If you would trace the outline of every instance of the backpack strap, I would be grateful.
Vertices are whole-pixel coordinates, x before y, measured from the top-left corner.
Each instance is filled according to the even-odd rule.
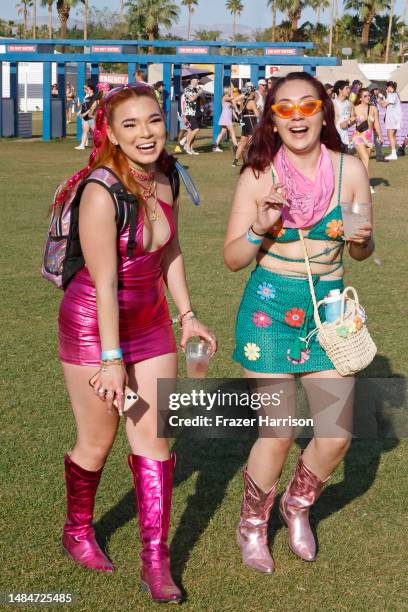
[[[172,190],[173,202],[179,197],[180,189],[180,178],[178,170],[175,164],[172,164],[168,176],[170,182],[171,190]]]
[[[132,258],[134,249],[136,245],[136,237],[138,214],[138,200],[134,195],[128,192],[123,184],[113,170],[108,167],[104,166],[95,170],[85,182],[95,182],[102,185],[109,191],[115,206],[115,219],[116,220],[118,237],[129,223],[129,236],[126,251],[126,256]]]

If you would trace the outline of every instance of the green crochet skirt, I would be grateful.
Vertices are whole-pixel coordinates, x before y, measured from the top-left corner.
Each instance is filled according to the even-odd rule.
[[[313,315],[313,305],[307,278],[279,275],[258,265],[248,280],[239,309],[236,322],[236,346],[232,358],[248,370],[261,373],[298,373],[315,372],[335,369],[332,363],[314,335],[307,346],[301,339],[306,337],[315,327]],[[343,279],[329,280],[313,277],[317,301],[321,300],[333,289],[344,289]],[[319,314],[324,321],[324,312],[322,308]]]

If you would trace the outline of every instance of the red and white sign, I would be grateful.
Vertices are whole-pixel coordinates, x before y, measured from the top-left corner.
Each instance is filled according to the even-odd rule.
[[[108,46],[106,45],[102,46],[98,45],[95,45],[91,47],[91,52],[94,53],[121,53],[122,50],[120,46]]]
[[[114,85],[124,85],[128,83],[128,75],[126,74],[116,74],[104,73],[100,73],[99,76],[99,82],[103,82],[108,83]]]
[[[7,52],[26,53],[35,53],[37,50],[37,45],[12,44],[8,44],[10,45],[7,45]]]
[[[209,47],[192,47],[187,46],[185,47],[178,47],[177,49],[177,53],[180,54],[184,54],[205,55],[209,55]]]
[[[266,56],[277,55],[297,55],[299,51],[295,48],[279,48],[273,47],[271,48],[265,48],[265,54]]]

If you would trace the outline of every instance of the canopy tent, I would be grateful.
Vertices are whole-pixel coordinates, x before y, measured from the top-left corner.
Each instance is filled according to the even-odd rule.
[[[193,75],[197,75],[200,79],[206,76],[211,75],[215,72],[207,68],[201,68],[198,66],[183,66],[182,71],[182,77],[183,81],[190,79]],[[159,81],[163,80],[163,64],[150,64],[148,71],[148,83],[153,84]]]
[[[338,80],[342,79],[352,81],[357,79],[361,81],[364,87],[370,86],[370,82],[360,69],[357,60],[343,60],[342,65],[338,66],[318,66],[316,70],[316,75],[319,80],[324,83],[327,82],[333,84]]]
[[[400,97],[401,101],[408,101],[408,63],[405,63],[391,73],[390,79],[396,82],[398,87],[397,91]]]

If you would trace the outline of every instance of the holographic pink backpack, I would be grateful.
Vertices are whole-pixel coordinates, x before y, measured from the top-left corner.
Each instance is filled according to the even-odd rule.
[[[76,184],[66,195],[61,198],[62,193],[65,188],[65,183],[61,184],[57,189],[54,196],[51,219],[45,246],[41,272],[43,276],[58,288],[65,289],[72,278],[84,265],[84,260],[79,238],[79,204],[84,189],[87,184],[93,182],[100,184],[108,190],[112,198],[115,209],[115,217],[119,235],[128,224],[130,224],[129,240],[127,247],[127,255],[131,258],[135,243],[138,203],[135,196],[129,193],[119,179],[111,169],[106,167],[101,167],[96,169],[84,180]]]

